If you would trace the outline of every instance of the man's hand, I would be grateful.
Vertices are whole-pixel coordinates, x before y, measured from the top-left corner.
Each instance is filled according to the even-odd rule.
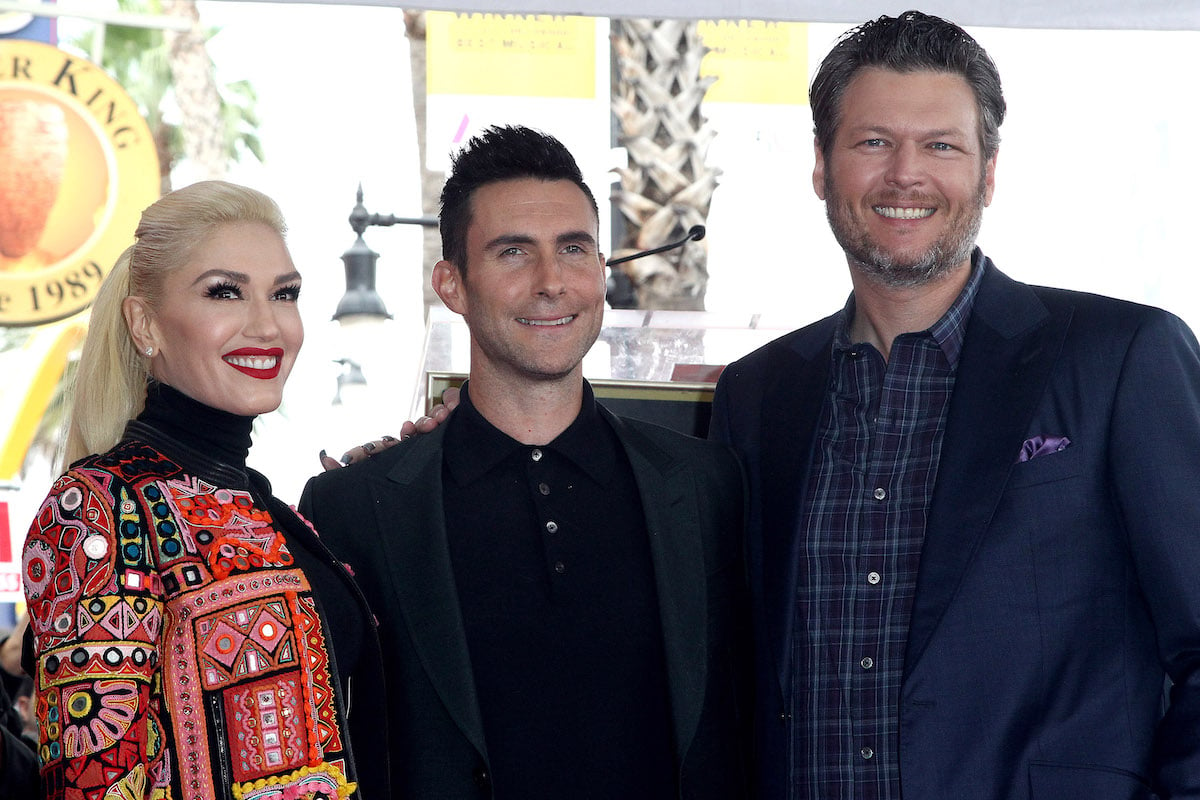
[[[449,388],[442,394],[442,403],[435,405],[428,414],[419,418],[415,421],[407,421],[402,424],[399,438],[388,435],[352,448],[341,457],[340,462],[329,456],[323,449],[320,454],[321,466],[327,471],[363,461],[375,454],[389,448],[414,435],[428,433],[436,429],[460,403],[460,390],[456,388]]]

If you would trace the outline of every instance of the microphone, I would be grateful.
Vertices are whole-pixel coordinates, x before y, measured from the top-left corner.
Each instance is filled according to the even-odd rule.
[[[705,237],[706,229],[704,225],[693,225],[685,237],[675,242],[651,249],[607,261],[609,267],[632,260],[672,250],[681,247],[690,241],[699,241]]]

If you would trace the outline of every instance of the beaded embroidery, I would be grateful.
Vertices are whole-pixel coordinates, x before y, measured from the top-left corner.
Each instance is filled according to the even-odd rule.
[[[103,456],[92,456],[58,479],[37,515],[26,543],[23,568],[37,652],[37,707],[42,726],[40,750],[44,797],[208,800],[230,794],[243,800],[349,797],[357,788],[347,777],[349,767],[326,639],[311,590],[268,511],[255,503],[251,493],[208,484],[144,443],[126,442]]]

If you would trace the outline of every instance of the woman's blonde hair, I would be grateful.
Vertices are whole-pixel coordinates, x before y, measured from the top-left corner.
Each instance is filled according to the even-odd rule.
[[[135,243],[122,254],[103,283],[92,306],[89,328],[76,374],[65,454],[66,465],[89,454],[105,452],[120,440],[126,423],[137,416],[144,407],[149,372],[146,357],[138,351],[127,328],[123,308],[125,297],[143,297],[152,309],[161,304],[165,278],[188,261],[196,248],[220,225],[243,222],[263,223],[283,236],[287,228],[277,203],[259,191],[223,181],[202,181],[167,194],[143,211],[135,236]]]

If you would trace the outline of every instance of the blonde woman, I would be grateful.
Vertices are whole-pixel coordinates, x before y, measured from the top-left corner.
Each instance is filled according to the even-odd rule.
[[[301,281],[284,242],[285,225],[275,203],[255,190],[210,180],[168,194],[143,212],[134,245],[121,256],[97,298],[78,373],[68,444],[69,470],[56,481],[32,526],[23,555],[32,634],[44,797],[307,799],[387,796],[386,739],[379,702],[381,670],[372,617],[346,568],[332,557],[303,520],[272,495],[267,480],[245,465],[254,417],[276,408],[304,336],[297,306]]]

